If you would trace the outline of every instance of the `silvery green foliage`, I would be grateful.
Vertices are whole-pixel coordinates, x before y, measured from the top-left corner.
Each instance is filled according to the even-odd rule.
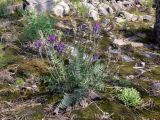
[[[61,57],[56,54],[57,53],[51,52],[51,60],[53,64],[52,68],[50,70],[51,75],[49,76],[49,80],[46,76],[47,79],[43,81],[49,85],[50,86],[48,86],[51,91],[54,91],[55,88],[56,90],[60,87],[60,91],[66,92],[71,91],[76,87],[78,88],[83,87],[87,89],[91,88],[95,88],[98,89],[99,83],[103,83],[102,81],[104,77],[104,65],[98,61],[94,63],[93,64],[92,60],[87,61],[83,59],[83,51],[82,49],[78,49],[78,53],[75,59],[70,61],[68,64],[64,64],[64,62]]]
[[[142,102],[140,95],[140,94],[136,89],[132,88],[125,88],[120,91],[121,92],[118,96],[119,100],[120,100],[127,106],[133,106],[134,107],[138,105]]]
[[[83,53],[84,53],[82,49],[78,48],[78,53],[75,59],[71,60],[68,64],[65,64],[63,60],[62,60],[60,55],[59,57],[56,53],[52,52],[51,53],[51,60],[53,65],[51,70],[50,68],[50,71],[51,75],[49,76],[42,77],[42,80],[48,85],[48,89],[51,91],[63,93],[66,93],[59,106],[62,107],[66,106],[64,107],[70,106],[73,101],[76,103],[84,97],[90,89],[94,89],[98,90],[103,91],[105,90],[105,86],[103,82],[105,76],[104,73],[104,66],[100,61],[96,61],[94,64],[91,59],[87,61],[83,59]],[[69,96],[69,94],[72,94],[72,96]]]

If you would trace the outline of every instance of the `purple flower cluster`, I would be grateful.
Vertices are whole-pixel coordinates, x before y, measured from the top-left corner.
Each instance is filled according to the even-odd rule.
[[[96,23],[93,28],[93,32],[96,33],[98,33],[100,30],[100,24],[98,23]]]
[[[40,40],[38,40],[34,42],[34,45],[36,49],[39,49],[42,45],[42,41]]]
[[[93,55],[93,62],[96,62],[98,59],[99,61],[100,55],[97,53]]]
[[[51,44],[51,41],[54,45],[54,49],[59,53],[63,53],[65,48],[65,47],[62,41],[58,42],[57,39],[58,38],[54,35],[50,35],[48,38],[48,40]],[[40,40],[38,40],[34,42],[34,45],[36,49],[39,49],[42,45],[42,41]]]
[[[58,44],[54,46],[54,49],[59,53],[63,53],[65,47],[63,43],[64,42],[58,42]]]
[[[48,41],[51,42],[56,42],[57,39],[55,35],[51,35],[48,37]]]

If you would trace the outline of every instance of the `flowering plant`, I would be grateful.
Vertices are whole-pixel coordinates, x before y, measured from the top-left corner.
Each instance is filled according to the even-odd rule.
[[[50,74],[46,76],[41,77],[41,78],[45,84],[47,84],[49,90],[51,91],[63,93],[68,94],[74,94],[73,97],[76,90],[85,92],[79,95],[79,97],[76,96],[76,101],[78,101],[86,95],[86,94],[90,89],[105,90],[105,86],[103,82],[105,76],[104,71],[104,66],[100,61],[100,55],[98,54],[93,55],[92,57],[88,59],[84,59],[84,50],[78,46],[77,51],[77,56],[73,57],[62,40],[58,41],[58,37],[54,35],[50,35],[47,40],[45,40],[44,48],[46,45],[47,47],[47,52],[51,65],[50,69],[49,67]],[[39,40],[35,42],[35,47],[39,49],[41,49],[39,48],[44,46],[43,45]],[[63,54],[68,54],[68,63],[65,63]],[[61,105],[66,102],[62,102],[60,106],[67,107],[68,103],[67,105]],[[66,98],[68,99],[68,97],[65,97],[62,101]]]

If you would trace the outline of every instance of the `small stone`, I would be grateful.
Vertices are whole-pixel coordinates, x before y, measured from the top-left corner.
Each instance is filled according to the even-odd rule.
[[[127,45],[127,43],[122,39],[114,39],[113,44],[115,44],[119,46]]]
[[[146,63],[144,62],[139,62],[141,63],[136,63],[135,67],[133,68],[137,69],[141,69],[145,67],[146,65]]]
[[[134,16],[134,15],[129,13],[125,11],[123,11],[125,17],[127,21],[132,21],[132,19]],[[134,20],[134,19],[133,18],[133,20]]]
[[[132,47],[144,47],[144,45],[145,44],[136,42],[132,42],[130,43]]]
[[[151,93],[153,96],[160,97],[160,83],[153,83],[151,86],[151,91],[152,89]]]
[[[149,15],[145,15],[144,17],[143,15],[143,20],[146,21],[152,21],[153,17]]]
[[[137,36],[141,38],[146,38],[146,34],[144,33],[137,33]]]
[[[116,22],[118,23],[122,23],[126,21],[126,20],[120,17],[116,17]]]
[[[115,49],[110,49],[109,52],[113,54],[121,54],[122,53],[121,50]]]
[[[80,105],[84,108],[88,107],[89,104],[88,103],[86,98],[80,101]]]
[[[160,83],[153,83],[152,88],[154,90],[160,90]]]
[[[138,21],[142,22],[143,20],[143,16],[139,16],[138,19]]]
[[[134,60],[130,57],[126,55],[122,55],[122,57],[121,55],[122,61],[127,62],[133,62]]]
[[[156,53],[148,52],[143,53],[144,56],[148,58],[160,58],[160,54]]]
[[[90,96],[88,97],[92,100],[99,100],[103,98],[100,96],[101,95],[93,91],[90,91],[88,96]]]
[[[133,15],[132,18],[133,23],[134,22],[138,20],[138,16],[137,15]]]

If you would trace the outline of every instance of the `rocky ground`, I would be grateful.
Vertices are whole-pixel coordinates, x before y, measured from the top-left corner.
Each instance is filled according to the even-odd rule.
[[[111,85],[107,92],[102,95],[104,99],[94,102],[89,102],[83,101],[81,105],[74,108],[68,108],[66,113],[61,115],[54,115],[54,106],[62,97],[62,95],[58,95],[54,93],[49,93],[41,83],[37,76],[47,72],[47,67],[45,62],[38,58],[36,52],[31,50],[22,43],[20,42],[18,37],[21,33],[24,26],[22,20],[15,15],[4,18],[5,17],[0,18],[0,35],[1,39],[0,48],[0,119],[5,120],[70,120],[78,119],[87,120],[100,119],[127,120],[125,119],[134,120],[136,119],[141,120],[160,120],[160,52],[158,47],[154,42],[152,29],[154,24],[154,8],[151,7],[151,1],[147,0],[143,1],[137,0],[133,1],[129,0],[123,1],[106,1],[102,3],[93,1],[89,2],[84,1],[82,4],[89,8],[89,12],[90,20],[94,22],[99,20],[103,27],[102,32],[102,40],[98,44],[101,57],[105,57],[104,50],[107,48],[112,56],[112,62],[116,61],[118,55],[118,62],[114,63],[112,70],[122,79],[126,80],[126,84],[130,83],[130,85],[136,87],[141,93],[143,100],[143,104],[138,108],[128,108],[115,99],[114,95],[114,91],[116,91],[117,82],[111,81]],[[71,14],[71,5],[69,0],[61,3],[56,3],[57,7],[53,7],[52,11],[59,20],[59,16],[64,18],[56,24],[60,29],[69,28],[72,28],[68,25],[63,24],[63,19],[69,19]],[[61,9],[66,13],[58,14],[56,10]],[[35,8],[33,3],[26,7],[31,8]],[[59,9],[58,5],[66,6]],[[41,8],[46,11],[45,5]],[[39,6],[42,3],[38,3]],[[116,68],[119,68],[117,72]]]

